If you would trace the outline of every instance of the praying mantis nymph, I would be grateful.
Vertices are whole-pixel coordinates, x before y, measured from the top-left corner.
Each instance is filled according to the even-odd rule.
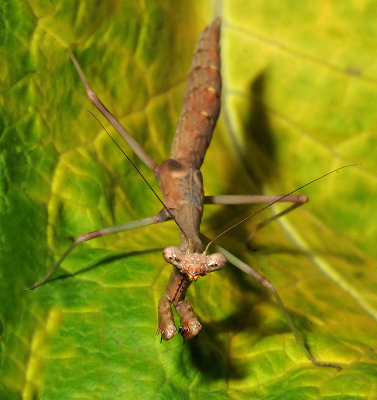
[[[221,22],[218,17],[202,33],[198,41],[189,76],[170,157],[159,165],[152,159],[103,104],[91,88],[75,56],[70,52],[70,56],[91,101],[137,155],[154,173],[162,192],[163,201],[151,187],[133,163],[131,162],[159,200],[163,207],[157,215],[80,235],[42,280],[34,284],[33,289],[46,283],[62,262],[79,243],[99,237],[170,220],[174,220],[180,232],[180,242],[178,246],[167,247],[163,252],[164,259],[173,266],[168,285],[158,304],[158,332],[163,340],[170,340],[179,332],[186,341],[194,337],[203,329],[189,302],[185,298],[189,286],[201,276],[217,271],[225,267],[227,260],[254,278],[271,292],[282,309],[298,343],[312,362],[317,365],[341,369],[338,365],[316,360],[304,343],[280,297],[270,281],[226,250],[217,245],[219,253],[209,254],[209,249],[218,238],[273,204],[279,202],[289,202],[293,204],[275,216],[257,225],[256,231],[268,223],[305,203],[308,197],[294,193],[306,186],[344,167],[339,168],[320,177],[283,196],[204,196],[202,175],[200,169],[220,112],[221,77],[220,72],[220,48],[219,43]],[[263,203],[267,204],[253,214],[246,217],[204,245],[200,236],[200,224],[204,204],[255,204]],[[181,322],[178,330],[175,325],[172,310],[172,304],[179,314]]]

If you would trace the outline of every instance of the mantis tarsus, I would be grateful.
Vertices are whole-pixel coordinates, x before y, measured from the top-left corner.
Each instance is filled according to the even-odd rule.
[[[202,32],[197,45],[190,72],[184,97],[182,110],[179,120],[170,158],[158,165],[152,159],[103,104],[90,87],[83,72],[74,55],[70,53],[71,59],[81,79],[90,100],[123,138],[136,154],[154,173],[163,194],[163,200],[152,190],[163,206],[159,214],[136,221],[83,234],[79,237],[75,241],[43,279],[35,284],[32,289],[44,284],[59,267],[62,262],[79,243],[102,236],[129,230],[173,219],[180,230],[180,242],[178,246],[167,247],[163,253],[164,259],[174,266],[166,289],[158,304],[158,327],[157,332],[161,334],[161,339],[169,340],[179,332],[174,323],[172,308],[173,304],[181,319],[179,331],[185,340],[192,338],[198,334],[202,327],[185,297],[188,287],[201,276],[224,268],[227,260],[251,276],[266,288],[271,291],[283,311],[299,345],[303,348],[308,358],[316,365],[341,368],[334,364],[317,361],[308,350],[274,287],[270,281],[224,249],[218,246],[219,252],[208,256],[208,250],[213,241],[253,216],[255,213],[245,218],[219,235],[204,248],[199,232],[204,203],[211,204],[244,204],[267,203],[257,213],[274,203],[283,201],[294,203],[287,209],[258,225],[256,229],[260,229],[268,223],[305,203],[308,198],[304,195],[294,195],[296,191],[320,178],[316,179],[284,196],[204,196],[202,178],[200,169],[220,111],[220,96],[221,88],[219,40],[221,21],[217,19]]]

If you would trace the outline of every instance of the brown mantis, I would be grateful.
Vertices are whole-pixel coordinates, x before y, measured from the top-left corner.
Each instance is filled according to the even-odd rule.
[[[271,282],[229,252],[217,246],[220,252],[209,255],[208,250],[215,240],[256,214],[248,216],[219,235],[204,247],[199,232],[204,203],[215,204],[268,203],[256,213],[277,202],[293,202],[288,208],[257,226],[257,230],[279,217],[305,203],[308,197],[302,195],[293,195],[296,191],[321,178],[318,178],[284,196],[204,196],[202,178],[200,169],[220,111],[220,98],[221,86],[219,41],[221,20],[217,19],[204,30],[199,39],[192,64],[183,101],[183,106],[174,140],[170,158],[158,165],[152,159],[103,104],[90,87],[83,72],[74,55],[70,53],[71,59],[81,79],[90,100],[123,138],[136,154],[154,173],[163,194],[163,201],[147,183],[163,206],[159,214],[136,221],[83,234],[79,237],[75,241],[43,279],[35,284],[32,289],[44,284],[79,243],[99,237],[129,230],[173,219],[180,230],[180,242],[178,246],[167,247],[163,253],[164,259],[174,266],[166,289],[158,304],[158,332],[163,340],[169,340],[179,332],[186,341],[199,333],[202,327],[185,297],[188,287],[201,276],[224,268],[227,260],[254,278],[265,287],[270,290],[281,307],[298,342],[310,360],[317,365],[340,368],[336,365],[317,361],[306,347],[290,316]],[[172,304],[180,316],[181,323],[178,331],[174,323]],[[141,176],[146,181],[134,164],[130,160]]]

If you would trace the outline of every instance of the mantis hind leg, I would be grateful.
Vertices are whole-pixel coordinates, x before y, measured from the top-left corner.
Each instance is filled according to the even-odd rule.
[[[250,246],[250,242],[258,231],[270,223],[285,215],[303,205],[308,201],[308,197],[305,195],[292,195],[282,198],[282,196],[254,195],[226,195],[222,196],[205,196],[204,200],[205,204],[227,204],[231,205],[244,204],[268,204],[276,201],[294,203],[285,209],[255,225],[252,231],[246,240],[247,245]]]
[[[69,55],[74,66],[84,86],[87,93],[88,98],[93,104],[101,113],[132,149],[135,153],[154,173],[157,169],[157,165],[146,152],[139,144],[129,133],[107,108],[106,108],[97,95],[91,88],[87,80],[85,75],[73,53],[69,51]]]

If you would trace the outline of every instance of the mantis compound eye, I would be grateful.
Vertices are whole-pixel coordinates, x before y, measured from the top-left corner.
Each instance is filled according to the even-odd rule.
[[[208,272],[216,271],[225,267],[227,260],[225,256],[223,254],[219,253],[215,253],[207,257]]]
[[[166,262],[167,262],[175,266],[177,266],[183,257],[183,254],[179,248],[175,246],[172,246],[165,248],[163,252],[163,256]]]

